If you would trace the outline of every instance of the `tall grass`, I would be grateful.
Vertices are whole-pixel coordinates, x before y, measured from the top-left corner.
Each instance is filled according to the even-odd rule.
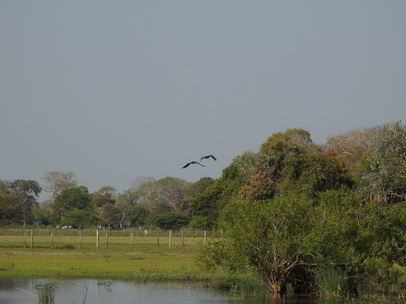
[[[337,267],[329,266],[325,266],[323,267],[319,267],[314,271],[316,279],[317,284],[319,288],[319,292],[323,295],[330,296],[336,296],[340,297],[345,295],[347,292],[346,288],[347,284],[347,276],[346,271],[341,269]]]
[[[39,304],[54,304],[55,302],[55,298],[57,287],[58,287],[57,282],[45,282],[36,285],[35,288],[38,292],[38,298]]]
[[[213,285],[216,288],[236,296],[247,297],[263,298],[268,297],[270,293],[268,285],[262,280],[253,274],[247,273],[245,274],[235,275],[217,283]]]

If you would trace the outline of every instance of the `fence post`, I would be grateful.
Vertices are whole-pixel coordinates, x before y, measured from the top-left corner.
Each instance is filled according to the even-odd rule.
[[[130,245],[131,243],[131,248],[134,248],[134,232],[131,232],[131,242]]]
[[[159,247],[160,246],[159,239],[159,228],[157,231],[157,246]]]
[[[185,245],[184,240],[184,233],[182,229],[181,233],[182,239],[182,247],[186,246]]]
[[[171,248],[172,236],[172,230],[169,230],[169,248]]]
[[[204,229],[204,245],[206,245],[207,233],[206,229],[205,231]]]
[[[54,235],[52,231],[51,233],[51,247],[53,250],[54,246]]]
[[[33,248],[34,238],[33,233],[34,235],[33,231],[35,230],[31,229],[31,237],[30,248],[32,249]]]
[[[99,231],[97,228],[96,233],[96,249],[99,250]]]
[[[79,231],[79,248],[82,249],[82,231]]]

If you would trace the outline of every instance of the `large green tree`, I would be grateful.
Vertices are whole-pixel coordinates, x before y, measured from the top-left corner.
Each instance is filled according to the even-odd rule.
[[[22,213],[20,209],[18,208],[17,199],[13,196],[9,194],[0,192],[0,225],[2,226],[15,225],[21,223],[22,218]]]
[[[173,212],[167,212],[159,215],[155,217],[156,224],[159,228],[167,230],[174,229],[178,229],[180,228],[188,225],[190,221],[190,217],[186,214],[181,212],[171,211]]]
[[[310,133],[308,131],[298,128],[288,129],[284,132],[275,133],[270,137],[268,138],[266,142],[261,145],[260,151],[263,155],[271,151],[280,152],[283,158],[284,153],[289,147],[293,146],[306,147],[313,144],[312,142]]]
[[[252,270],[260,275],[267,282],[272,293],[278,293],[282,292],[294,268],[309,261],[308,240],[314,224],[314,209],[312,203],[306,198],[294,197],[296,198],[278,198],[260,201],[253,201],[241,200],[235,201],[227,206],[222,214],[222,227],[225,232],[225,237],[210,244],[204,251],[203,260],[209,266],[222,266],[229,270]]]
[[[205,190],[203,193],[195,197],[191,201],[191,205],[193,217],[190,225],[195,228],[210,229],[217,226],[218,219],[221,208],[220,208],[219,204],[221,200],[222,193],[222,189],[218,181]]]
[[[245,184],[249,179],[249,175],[245,170],[241,170],[242,161],[240,159],[241,157],[237,156],[229,166],[223,170],[221,177],[212,183],[200,194],[191,199],[190,205],[192,210],[193,218],[190,224],[192,227],[208,229],[212,229],[218,227],[218,221],[221,210],[230,202],[231,198],[237,195],[241,186]]]
[[[25,226],[30,217],[33,208],[38,206],[37,199],[42,189],[36,181],[32,180],[17,179],[12,181],[6,181],[2,182],[3,186],[1,187],[5,193],[8,193],[16,199],[17,209],[21,212],[22,216],[22,224]]]
[[[193,199],[192,198],[196,197],[201,194],[210,186],[214,183],[214,179],[213,179],[209,177],[204,177],[194,183],[190,183],[188,187],[186,189],[186,194],[189,198]]]
[[[266,172],[268,177],[275,185],[276,193],[282,196],[295,195],[305,193],[312,198],[316,197],[317,192],[338,188],[344,185],[351,185],[352,181],[347,171],[347,167],[345,163],[337,153],[331,150],[324,151],[321,147],[313,144],[309,132],[302,129],[289,129],[284,132],[275,133],[270,137],[261,146],[259,154],[263,156],[266,160],[267,166],[261,170]]]
[[[221,210],[234,198],[239,194],[244,196],[248,199],[259,200],[264,200],[279,196],[306,195],[311,198],[315,198],[318,192],[338,188],[344,185],[353,184],[347,172],[345,164],[336,153],[329,151],[325,152],[313,144],[309,132],[302,129],[289,129],[284,132],[275,133],[262,144],[258,153],[248,151],[234,158],[231,164],[223,170],[222,176],[211,185],[202,193],[191,200],[191,205],[193,213],[193,218],[191,223],[192,227],[209,228],[216,227]]]
[[[149,211],[143,207],[138,205],[132,205],[127,212],[127,216],[126,217],[129,225],[135,227],[139,226],[138,227],[146,225],[151,219],[151,215]]]
[[[385,288],[385,283],[389,282],[394,283],[400,276],[393,278],[396,263],[404,267],[406,263],[406,202],[386,205],[376,202],[370,202],[364,203],[362,197],[354,190],[343,188],[336,190],[332,190],[321,193],[316,207],[316,211],[318,215],[314,230],[318,234],[312,234],[310,242],[315,262],[320,265],[336,265],[345,270],[353,280],[370,284],[381,285],[380,289]]]
[[[71,226],[74,228],[81,228],[93,226],[95,224],[95,220],[94,215],[92,211],[88,209],[84,209],[72,208],[64,213],[64,215],[60,222],[61,226]]]
[[[98,224],[109,228],[122,226],[120,221],[123,216],[121,212],[115,205],[117,203],[116,192],[116,188],[109,186],[104,186],[97,191],[91,194],[92,203],[94,210],[93,209],[94,214],[97,218]]]
[[[84,210],[88,213],[91,213],[93,205],[92,204],[91,197],[86,186],[81,186],[79,187],[73,188],[62,191],[59,195],[56,196],[54,204],[54,220],[58,223],[62,223],[69,224],[63,219],[66,217],[71,217],[71,212],[74,210]],[[81,226],[87,226],[83,222]],[[91,224],[90,222],[86,224]]]
[[[109,204],[112,205],[115,203],[116,199],[116,190],[114,187],[110,186],[104,186],[97,191],[91,194],[92,200],[95,206],[99,207],[105,204]]]
[[[110,229],[110,228],[114,227],[118,227],[122,228],[121,222],[122,214],[119,209],[117,209],[114,205],[110,204],[103,204],[102,206],[95,208],[94,212],[96,216],[98,221],[98,225],[101,225]]]
[[[305,196],[276,197],[272,199],[264,200],[247,199],[243,196],[229,204],[221,213],[221,226],[225,231],[224,238],[213,241],[209,246],[205,247],[201,261],[208,267],[220,266],[230,271],[253,271],[262,276],[267,283],[272,293],[284,292],[284,286],[288,283],[292,284],[294,289],[307,291],[318,289],[322,293],[323,282],[320,277],[321,270],[330,269],[343,274],[342,280],[334,288],[333,293],[354,292],[363,283],[372,283],[383,287],[386,283],[395,284],[399,278],[396,267],[405,267],[406,245],[406,202],[387,205],[375,203],[364,204],[361,198],[356,191],[344,187],[339,189],[321,192],[317,198],[311,200]]]

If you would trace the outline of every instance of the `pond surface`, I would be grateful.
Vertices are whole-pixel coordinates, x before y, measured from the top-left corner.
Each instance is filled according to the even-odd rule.
[[[38,303],[38,291],[34,286],[45,283],[56,282],[57,287],[55,299],[55,304],[126,304],[130,303],[139,304],[201,304],[205,303],[228,304],[245,304],[274,303],[280,304],[284,303],[289,304],[325,304],[340,303],[337,302],[305,297],[291,297],[283,299],[279,298],[265,300],[263,299],[246,299],[229,295],[206,287],[203,283],[165,282],[145,282],[123,281],[95,280],[59,280],[7,278],[0,278],[0,304],[9,304]]]

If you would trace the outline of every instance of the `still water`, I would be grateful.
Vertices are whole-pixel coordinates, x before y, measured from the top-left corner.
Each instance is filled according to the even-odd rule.
[[[137,304],[201,304],[205,303],[228,304],[257,304],[261,303],[284,304],[331,304],[339,302],[325,301],[316,298],[300,297],[291,297],[283,299],[279,298],[271,299],[246,299],[232,296],[206,287],[201,283],[156,282],[111,281],[105,280],[59,280],[55,281],[40,279],[28,279],[0,278],[0,304],[9,304],[38,303],[36,285],[52,282],[56,282],[57,288],[55,299],[55,304],[126,304],[130,303]]]

